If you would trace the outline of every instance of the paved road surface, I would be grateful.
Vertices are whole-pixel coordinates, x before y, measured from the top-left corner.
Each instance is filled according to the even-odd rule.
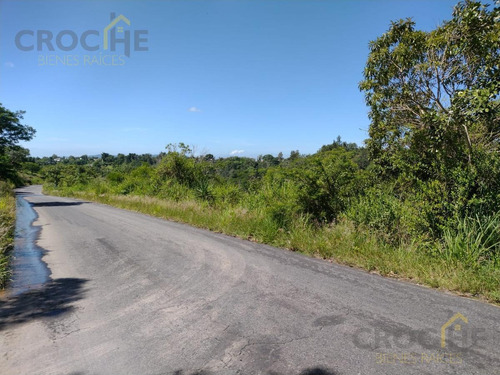
[[[34,225],[42,226],[38,246],[46,250],[44,258],[51,272],[51,279],[38,288],[5,298],[0,303],[0,374],[236,374],[496,374],[500,373],[500,309],[494,306],[299,255],[294,253],[102,205],[62,198],[41,195],[39,186],[22,189],[39,216]],[[441,326],[454,316],[456,320],[445,329],[445,348],[441,347]]]

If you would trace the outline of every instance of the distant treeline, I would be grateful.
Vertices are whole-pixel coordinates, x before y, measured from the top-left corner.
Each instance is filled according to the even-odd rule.
[[[229,193],[232,202],[241,199],[246,194],[255,194],[264,187],[274,188],[274,185],[287,188],[293,196],[288,197],[289,203],[287,208],[283,201],[278,211],[284,209],[288,212],[276,213],[280,217],[287,215],[306,215],[312,220],[323,222],[334,220],[347,206],[347,200],[355,196],[361,187],[359,179],[364,179],[362,171],[367,169],[369,165],[368,150],[353,143],[343,142],[339,136],[333,143],[323,146],[315,155],[302,155],[297,151],[292,151],[287,158],[281,153],[275,156],[269,154],[253,158],[235,156],[216,158],[211,154],[195,155],[188,145],[183,144],[167,146],[167,152],[156,155],[147,154],[111,155],[105,152],[99,156],[61,157],[28,158],[21,164],[24,170],[40,176],[47,183],[51,183],[54,188],[78,188],[87,189],[90,183],[97,189],[118,194],[135,194],[161,196],[168,198],[198,198],[214,205],[226,202]],[[183,197],[177,195],[182,192]]]

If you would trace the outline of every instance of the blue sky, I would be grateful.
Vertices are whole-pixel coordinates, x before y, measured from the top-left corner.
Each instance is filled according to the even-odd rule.
[[[0,8],[0,102],[10,110],[26,110],[24,122],[37,129],[37,137],[26,145],[34,156],[113,153],[160,153],[168,143],[182,142],[196,146],[197,152],[209,152],[219,156],[234,154],[254,157],[260,154],[288,153],[297,149],[302,153],[312,153],[341,134],[344,140],[361,144],[366,139],[369,122],[363,96],[358,87],[368,52],[368,43],[387,30],[391,20],[412,17],[420,29],[430,30],[450,17],[455,1],[440,0],[356,1],[275,0],[191,1],[15,1],[1,0]],[[88,52],[79,45],[72,51],[46,50],[20,51],[15,44],[15,35],[22,30],[33,30],[35,36],[26,35],[21,39],[24,46],[32,44],[38,30],[50,30],[55,35],[62,30],[71,30],[78,36],[90,29],[99,31],[101,35],[88,37],[89,44],[99,44],[99,51]],[[104,28],[109,22],[111,12],[128,17],[131,24],[125,30],[147,30],[147,51],[131,51],[130,57],[124,57],[121,45],[113,52],[103,49],[102,37]],[[85,55],[98,59],[112,54],[125,65],[84,65]],[[72,39],[67,35],[60,40],[68,46]],[[57,58],[61,60],[47,64],[41,62]]]

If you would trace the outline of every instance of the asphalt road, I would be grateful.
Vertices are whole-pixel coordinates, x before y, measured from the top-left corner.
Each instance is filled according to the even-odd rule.
[[[43,260],[51,270],[50,280],[29,291],[4,297],[0,303],[0,374],[236,374],[500,374],[500,309],[495,306],[289,252],[103,205],[42,195],[38,186],[21,189],[39,216],[33,225],[41,227],[38,245],[46,251]],[[453,316],[454,321],[444,328],[445,340],[441,346],[441,328]]]

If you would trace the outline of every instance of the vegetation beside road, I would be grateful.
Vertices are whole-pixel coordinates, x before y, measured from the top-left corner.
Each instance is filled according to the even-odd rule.
[[[10,259],[10,253],[13,246],[15,223],[15,219],[16,205],[14,196],[12,192],[12,186],[4,182],[0,182],[0,289],[3,289],[7,283],[10,277],[10,271],[9,267]]]

